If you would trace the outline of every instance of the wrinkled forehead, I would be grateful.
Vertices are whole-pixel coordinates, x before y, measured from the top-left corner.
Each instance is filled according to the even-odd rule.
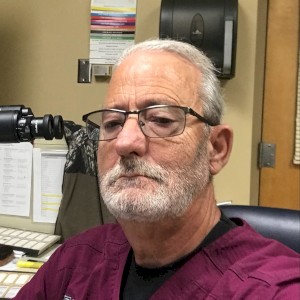
[[[164,51],[141,51],[131,54],[116,68],[111,79],[104,105],[106,107],[114,107],[124,109],[128,109],[128,107],[140,108],[149,104],[152,100],[157,102],[149,105],[160,104],[173,104],[187,106],[193,105],[193,101],[199,102],[198,94],[201,77],[200,71],[186,59],[177,54]]]

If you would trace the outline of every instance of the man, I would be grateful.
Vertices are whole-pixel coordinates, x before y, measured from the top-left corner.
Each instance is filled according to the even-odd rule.
[[[216,204],[212,178],[226,165],[231,151],[233,135],[230,127],[221,123],[223,102],[218,81],[215,76],[212,64],[204,55],[191,45],[176,41],[154,40],[138,44],[127,50],[116,65],[102,110],[90,113],[84,116],[90,138],[99,141],[98,162],[101,194],[109,210],[116,218],[118,223],[94,228],[64,243],[15,299],[199,299],[297,299],[300,291],[299,255],[277,242],[263,238],[241,220],[235,223],[222,215]]]

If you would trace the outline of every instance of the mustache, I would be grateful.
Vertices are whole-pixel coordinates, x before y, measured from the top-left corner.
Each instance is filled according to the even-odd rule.
[[[139,158],[121,158],[118,164],[113,167],[105,176],[108,180],[108,185],[113,185],[119,178],[123,176],[138,175],[147,177],[152,179],[160,183],[165,181],[168,176],[167,174],[168,172],[160,166],[151,164]]]

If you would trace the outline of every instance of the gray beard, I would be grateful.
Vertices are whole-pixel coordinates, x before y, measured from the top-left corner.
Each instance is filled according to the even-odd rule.
[[[99,176],[100,180],[100,190],[104,201],[108,209],[116,219],[120,219],[141,222],[153,222],[161,220],[165,218],[174,218],[182,216],[193,201],[195,195],[201,193],[205,188],[210,180],[209,165],[206,147],[207,143],[205,138],[198,150],[195,158],[190,165],[182,166],[179,161],[176,169],[166,169],[158,165],[153,165],[138,157],[124,158],[103,176]],[[131,178],[119,176],[125,175],[129,176],[132,174],[140,174],[143,178],[135,176]],[[150,183],[145,185],[145,176]]]

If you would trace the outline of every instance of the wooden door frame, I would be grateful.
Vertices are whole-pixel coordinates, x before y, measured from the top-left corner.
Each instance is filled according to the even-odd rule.
[[[262,141],[276,144],[276,160],[274,168],[262,168],[260,171],[260,180],[259,205],[264,206],[280,207],[300,209],[299,193],[300,171],[300,167],[293,165],[292,161],[294,148],[295,120],[296,114],[296,95],[299,42],[299,0],[268,0],[268,7],[265,74],[264,89],[263,118],[262,129]],[[284,175],[287,168],[289,168],[289,176]],[[280,134],[279,130],[284,127],[284,134]],[[274,194],[275,188],[279,190]]]

